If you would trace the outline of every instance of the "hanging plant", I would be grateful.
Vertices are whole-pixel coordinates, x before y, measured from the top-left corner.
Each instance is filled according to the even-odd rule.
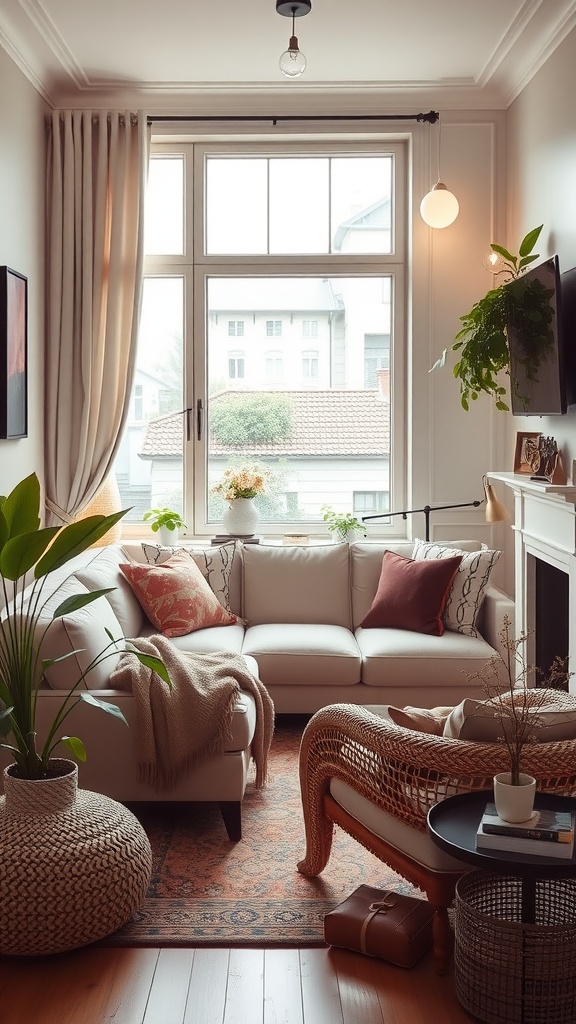
[[[528,380],[536,380],[539,367],[546,358],[553,344],[552,322],[553,308],[550,303],[553,292],[536,279],[527,282],[524,289],[509,289],[507,282],[520,278],[525,268],[540,257],[532,252],[543,229],[541,225],[528,233],[522,241],[517,256],[493,242],[490,247],[494,256],[493,267],[495,272],[508,274],[506,281],[490,291],[472,307],[471,311],[460,318],[462,325],[450,350],[459,353],[459,358],[453,369],[453,374],[460,382],[461,405],[467,411],[483,392],[494,400],[497,410],[510,411],[505,398],[508,389],[501,383],[500,373],[505,370],[510,376],[510,356],[507,333],[510,323],[522,338],[525,355],[521,360]],[[449,349],[445,349],[431,370],[445,366]],[[512,379],[510,387],[518,389],[518,382]]]

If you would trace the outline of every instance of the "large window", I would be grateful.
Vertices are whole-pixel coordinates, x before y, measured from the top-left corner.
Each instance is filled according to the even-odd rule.
[[[402,144],[370,143],[227,144],[153,145],[146,209],[146,251],[144,297],[135,386],[140,415],[129,423],[116,466],[124,504],[130,504],[134,488],[138,489],[138,510],[132,518],[141,519],[143,480],[147,487],[148,506],[171,505],[183,514],[190,533],[210,535],[220,529],[224,505],[211,489],[227,467],[244,462],[256,463],[269,470],[269,492],[257,499],[264,533],[282,533],[290,526],[322,529],[322,504],[347,511],[402,502],[405,471],[404,419],[406,169]],[[231,347],[231,338],[241,338],[241,349]],[[306,183],[294,191],[294,181]]]

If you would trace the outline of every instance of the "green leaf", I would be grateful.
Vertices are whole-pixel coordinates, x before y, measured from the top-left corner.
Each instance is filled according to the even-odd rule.
[[[520,245],[519,252],[520,257],[523,257],[531,253],[535,246],[542,230],[543,225],[531,230],[526,236],[525,236]]]
[[[494,243],[490,246],[493,251],[497,253],[507,261],[511,263],[515,266],[517,261],[517,257],[516,257],[503,247]]]
[[[15,581],[26,574],[37,562],[49,546],[53,539],[59,532],[60,527],[51,527],[29,533],[20,534],[6,541],[0,553],[0,573],[6,580]]]
[[[51,546],[37,565],[35,571],[36,579],[44,576],[65,564],[72,558],[86,550],[109,531],[130,509],[125,509],[107,516],[100,515],[88,517],[75,523],[68,525],[61,530]]]
[[[94,694],[89,691],[85,691],[79,694],[79,699],[91,705],[100,709],[124,722],[124,724],[128,725],[125,717],[121,710],[115,705],[95,697]]]
[[[518,265],[518,269],[522,269],[539,258],[539,254],[534,254],[534,255],[523,257],[525,258],[521,259]]]
[[[102,596],[115,590],[115,586],[83,594],[79,594],[73,595],[65,599],[56,609],[53,614],[53,620],[76,611],[85,606],[92,603]]]
[[[40,523],[40,484],[36,474],[31,474],[16,485],[12,491],[3,501],[1,511],[8,529],[8,536],[13,537],[25,533],[32,533],[38,530]]]
[[[61,740],[70,750],[76,759],[81,762],[86,762],[87,756],[85,748],[82,742],[78,737],[62,736]]]
[[[165,665],[161,660],[153,656],[150,656],[136,650],[129,650],[129,652],[135,655],[141,664],[147,667],[157,674],[168,686],[172,690],[172,683]]]

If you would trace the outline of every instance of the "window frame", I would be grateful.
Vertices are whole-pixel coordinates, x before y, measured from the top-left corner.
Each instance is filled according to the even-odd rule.
[[[410,160],[408,139],[375,134],[368,138],[315,139],[311,131],[310,137],[297,142],[287,137],[281,141],[247,140],[225,142],[193,139],[184,142],[152,141],[151,158],[181,154],[184,161],[184,252],[180,254],[144,256],[144,276],[182,276],[184,281],[184,384],[183,406],[189,417],[183,416],[183,476],[184,518],[188,525],[188,533],[199,537],[214,534],[214,524],[206,522],[207,492],[207,449],[203,433],[198,437],[198,424],[205,423],[208,398],[206,338],[207,316],[207,279],[216,276],[277,276],[392,277],[390,385],[394,399],[390,424],[390,455],[389,484],[393,505],[405,505],[408,481],[407,438],[408,293],[407,280],[409,205],[408,173]],[[203,197],[205,160],[208,156],[221,155],[232,157],[283,154],[289,152],[298,155],[340,155],[353,156],[393,154],[395,162],[394,216],[392,223],[390,253],[355,253],[264,255],[209,255],[204,252],[205,230],[195,231],[195,225],[204,225]],[[284,533],[290,524],[266,524],[266,533],[271,535]],[[298,522],[298,529],[319,532],[319,524]],[[392,523],[377,530],[384,535],[399,533]],[[187,435],[187,426],[191,421],[194,426]]]

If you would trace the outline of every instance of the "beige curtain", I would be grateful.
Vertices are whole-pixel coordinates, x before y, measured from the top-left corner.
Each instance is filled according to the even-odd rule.
[[[150,134],[145,113],[74,111],[54,111],[49,124],[47,195],[47,318],[45,388],[45,473],[47,521],[57,524],[80,511],[94,496],[111,467],[126,420],[134,372],[142,283],[143,241],[143,214]]]

